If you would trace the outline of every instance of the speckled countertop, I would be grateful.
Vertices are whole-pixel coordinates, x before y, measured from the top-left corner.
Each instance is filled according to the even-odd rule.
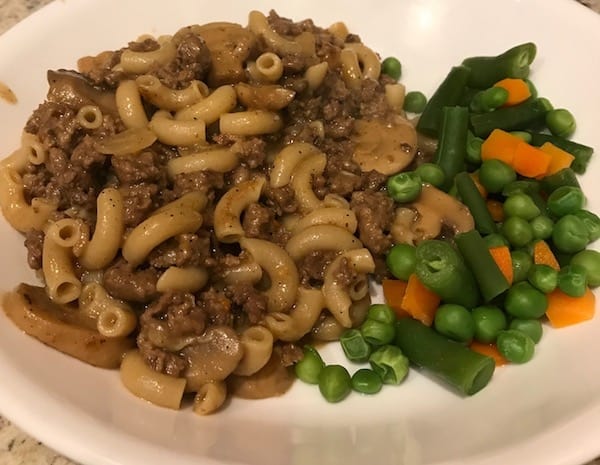
[[[26,434],[7,420],[0,416],[0,465],[78,465],[48,448],[40,442]],[[0,34],[36,10],[51,2],[53,0],[0,0]],[[600,0],[577,0],[593,9],[600,14]],[[585,465],[600,465],[600,458],[599,458]]]

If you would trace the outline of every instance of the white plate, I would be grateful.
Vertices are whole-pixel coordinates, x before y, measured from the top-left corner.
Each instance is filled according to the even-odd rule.
[[[354,394],[341,404],[328,405],[313,388],[297,383],[285,397],[260,401],[234,400],[221,414],[203,419],[188,411],[173,412],[148,405],[129,394],[120,384],[117,373],[92,368],[47,348],[16,330],[0,311],[0,410],[25,430],[61,452],[87,465],[228,464],[271,465],[358,464],[513,464],[578,465],[600,453],[600,319],[564,330],[547,330],[534,359],[526,365],[500,368],[487,388],[472,398],[463,399],[414,371],[401,387],[388,387],[371,399]],[[142,33],[172,33],[183,25],[219,20],[246,22],[247,10],[276,8],[280,14],[299,20],[310,16],[323,27],[341,19],[383,56],[394,55],[402,59],[406,88],[431,93],[452,65],[471,55],[498,53],[520,42],[535,41],[539,50],[532,77],[540,92],[558,106],[570,108],[580,123],[575,139],[599,149],[600,57],[600,18],[570,0],[453,1],[419,0],[365,2],[300,0],[237,2],[209,2],[204,0],[60,1],[51,4],[0,38],[0,80],[12,87],[20,101],[15,107],[0,101],[0,153],[7,154],[18,145],[20,131],[31,111],[43,100],[46,90],[45,71],[49,68],[73,67],[77,57],[119,47]],[[0,222],[2,261],[1,290],[33,277],[26,267],[22,238]],[[583,184],[591,199],[589,208],[600,212],[600,187],[593,182],[600,168],[594,160]],[[331,362],[342,360],[338,351],[326,350],[325,357]]]

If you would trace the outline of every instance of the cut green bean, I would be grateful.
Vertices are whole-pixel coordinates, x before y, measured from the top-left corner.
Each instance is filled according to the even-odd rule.
[[[541,179],[540,184],[542,189],[546,194],[550,194],[560,187],[567,186],[581,188],[576,174],[572,169],[567,167],[551,175],[545,177]]]
[[[473,218],[477,230],[483,234],[490,234],[496,232],[497,228],[484,199],[479,191],[470,175],[466,172],[461,172],[455,176],[455,183],[462,202],[467,206]]]
[[[519,138],[525,142],[527,143],[531,143],[532,139],[532,138],[531,134],[525,131],[512,131],[511,134]]]
[[[402,352],[400,348],[394,345],[386,345],[373,352],[369,358],[369,362],[373,371],[380,376],[384,384],[399,384],[407,377],[409,366],[409,360]],[[395,335],[395,327],[394,332]]]
[[[439,135],[438,146],[435,154],[434,161],[441,168],[444,173],[445,180],[442,186],[443,190],[448,191],[452,185],[453,180],[458,173],[465,170],[466,164],[465,165],[469,112],[466,107],[449,106],[443,108],[442,126]]]
[[[367,318],[361,326],[360,331],[365,341],[374,346],[382,346],[391,342],[394,338],[394,326],[390,323],[385,323]]]
[[[415,320],[408,318],[401,318],[396,324],[396,343],[412,363],[426,370],[447,383],[464,395],[473,395],[485,387],[491,379],[495,369],[495,364],[492,358],[476,353],[460,343],[453,341],[438,333],[434,330]]]
[[[571,169],[578,174],[584,174],[594,151],[592,147],[575,142],[568,139],[548,134],[536,132],[530,132],[532,139],[532,145],[536,146],[540,146],[547,142],[549,142],[558,147],[568,152],[575,157],[571,165]]]
[[[442,122],[442,114],[444,106],[452,106],[456,105],[460,102],[463,91],[465,87],[469,72],[468,68],[461,66],[457,66],[452,68],[441,84],[430,98],[425,107],[420,117],[416,127],[417,131],[427,136],[437,138],[439,134]]]
[[[340,344],[347,358],[352,361],[357,362],[366,362],[371,353],[371,346],[364,338],[361,332],[357,329],[349,329],[344,331],[340,337]]]
[[[462,64],[471,70],[468,76],[467,85],[478,88],[487,88],[499,81],[505,78],[527,78],[530,70],[530,65],[535,58],[537,50],[535,43],[528,42],[515,46],[496,56],[480,56],[470,57],[463,60]]]
[[[466,162],[472,165],[478,166],[482,163],[481,154],[481,147],[484,142],[482,138],[477,137],[473,135],[471,131],[468,131],[467,136],[466,154],[465,157]]]
[[[474,275],[477,282],[484,301],[488,302],[510,288],[507,280],[490,253],[486,243],[477,230],[472,230],[464,233],[460,233],[455,236],[455,241],[465,261]]]
[[[552,107],[548,100],[543,98],[528,100],[520,104],[513,106],[500,108],[492,112],[476,114],[471,114],[470,121],[473,133],[477,136],[485,138],[495,129],[499,128],[508,131],[529,129],[543,122],[546,114]]]
[[[480,296],[477,284],[473,275],[467,267],[459,253],[447,242],[440,240],[427,240],[419,243],[416,250],[417,264],[415,270],[416,275],[425,286],[436,293],[446,303],[454,303],[470,308],[476,306],[480,300]]]

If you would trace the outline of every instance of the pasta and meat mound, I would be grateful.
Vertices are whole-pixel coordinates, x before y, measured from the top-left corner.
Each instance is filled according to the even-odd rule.
[[[301,339],[336,340],[345,328],[360,326],[370,301],[368,278],[385,276],[384,255],[392,244],[394,227],[404,234],[401,217],[393,228],[396,209],[384,189],[387,177],[417,163],[417,136],[402,110],[404,87],[380,72],[380,58],[340,22],[324,30],[309,20],[296,23],[272,13],[251,12],[246,26],[224,22],[184,27],[171,36],[142,37],[121,49],[79,59],[77,71],[48,71],[48,98],[33,113],[25,125],[21,148],[1,163],[3,214],[12,226],[24,234],[28,263],[44,279],[44,288],[22,284],[4,299],[5,312],[25,331],[59,350],[98,366],[120,368],[123,382],[132,392],[162,406],[178,408],[185,392],[196,393],[195,410],[203,415],[217,410],[228,394],[257,398],[282,394],[293,381],[288,368],[300,358]],[[148,377],[161,389],[149,391]]]

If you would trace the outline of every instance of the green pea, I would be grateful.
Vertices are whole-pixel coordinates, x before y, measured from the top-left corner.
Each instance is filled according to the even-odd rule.
[[[501,230],[502,234],[505,236],[512,246],[517,247],[522,247],[533,241],[533,231],[531,226],[528,221],[517,216],[513,216],[506,218],[502,225]]]
[[[535,349],[535,344],[531,337],[523,332],[514,329],[510,329],[499,333],[496,343],[499,351],[508,361],[515,363],[526,363],[533,357]]]
[[[320,355],[314,347],[308,345],[303,347],[303,358],[294,365],[294,370],[297,377],[304,382],[311,384],[318,384],[320,375],[325,365]]]
[[[533,264],[533,260],[532,255],[522,250],[511,250],[511,256],[513,272],[513,281],[514,283],[526,280],[530,269]]]
[[[593,242],[600,238],[600,218],[594,213],[584,209],[572,213],[577,217],[582,220],[585,226],[589,236],[589,243]]]
[[[582,209],[585,203],[585,197],[582,190],[580,188],[572,186],[560,186],[549,195],[547,201],[547,208],[553,215],[559,218],[567,214],[573,213]]]
[[[473,317],[470,311],[463,306],[454,304],[442,304],[437,309],[434,320],[434,328],[440,333],[450,338],[460,342],[469,342],[473,339],[475,331],[475,325]]]
[[[387,185],[387,191],[389,196],[395,201],[399,203],[405,203],[414,201],[420,195],[422,188],[422,179],[414,172],[409,171],[399,173],[388,178]]]
[[[497,159],[490,159],[482,162],[479,171],[479,180],[488,192],[493,193],[498,193],[502,191],[506,185],[516,180],[516,172],[509,164]]]
[[[381,378],[384,384],[400,384],[408,374],[409,364],[409,360],[396,345],[386,345],[379,348],[371,354],[369,360],[372,370],[376,372]]]
[[[445,180],[445,174],[441,167],[434,163],[423,163],[417,167],[414,171],[421,179],[423,183],[428,183],[436,187],[439,187],[443,185]]]
[[[386,265],[393,276],[399,279],[406,281],[408,280],[410,275],[415,271],[416,263],[416,247],[410,244],[395,244],[388,253],[386,257]]]
[[[545,294],[552,292],[556,287],[558,283],[558,271],[548,265],[540,264],[533,264],[528,274],[528,280],[531,285]]]
[[[470,110],[475,113],[482,113],[494,110],[504,104],[508,98],[508,92],[506,89],[499,87],[491,87],[475,94],[470,103]]]
[[[545,312],[548,305],[548,301],[546,295],[534,287],[528,281],[522,281],[513,285],[507,292],[504,304],[505,311],[514,317],[527,319],[540,318]]]
[[[369,308],[367,314],[367,319],[375,320],[376,321],[387,324],[394,324],[396,321],[396,315],[393,309],[389,306],[385,304],[372,304]]]
[[[335,365],[326,365],[321,371],[318,382],[319,389],[324,398],[329,402],[335,403],[344,399],[351,391],[351,376],[345,367],[333,364]]]
[[[506,217],[515,216],[523,219],[529,221],[540,215],[540,210],[529,195],[523,193],[519,193],[511,196],[506,199],[503,205],[503,210]]]
[[[552,240],[554,245],[560,252],[569,253],[575,253],[584,249],[589,241],[588,231],[583,220],[576,216],[571,214],[567,214],[559,219],[555,224],[552,234]]]
[[[509,325],[509,329],[518,330],[526,334],[533,340],[535,344],[539,343],[543,334],[543,326],[539,319],[522,319],[516,318],[511,321]]]
[[[551,133],[559,137],[568,138],[573,134],[576,128],[576,122],[574,117],[570,111],[562,108],[560,109],[554,109],[547,112],[545,118],[546,124]]]
[[[485,236],[484,235],[484,240],[488,248],[495,247],[505,246],[509,246],[510,245],[508,241],[505,237],[498,233],[491,233]]]
[[[530,223],[533,233],[534,239],[546,239],[551,237],[554,225],[552,219],[547,216],[543,215],[539,215],[531,220]]]
[[[347,358],[352,361],[357,362],[366,362],[371,353],[371,346],[364,338],[361,332],[357,329],[349,329],[344,331],[340,337],[340,344]]]
[[[387,57],[382,61],[381,66],[381,73],[385,74],[389,76],[396,81],[400,79],[402,73],[402,69],[401,62],[397,58],[393,57]]]
[[[570,263],[572,265],[584,268],[587,280],[587,284],[591,287],[595,287],[600,286],[600,252],[595,250],[587,249],[577,253],[571,258]]]
[[[395,328],[393,324],[385,323],[370,319],[366,319],[359,329],[365,341],[374,346],[380,346],[388,344],[393,341],[395,334]]]
[[[490,305],[476,307],[472,311],[472,316],[474,323],[474,339],[483,343],[494,343],[499,332],[507,327],[507,321],[505,313],[498,307]]]
[[[578,265],[571,264],[561,268],[558,273],[558,288],[566,294],[572,297],[580,297],[584,295],[587,289],[587,285],[586,272],[584,268]]]
[[[375,372],[367,368],[363,368],[358,370],[352,375],[351,380],[352,388],[359,393],[368,394],[376,394],[382,389],[383,382],[380,376]]]
[[[422,92],[418,91],[409,91],[405,96],[403,105],[403,109],[408,112],[415,113],[422,113],[427,104],[427,98]]]

